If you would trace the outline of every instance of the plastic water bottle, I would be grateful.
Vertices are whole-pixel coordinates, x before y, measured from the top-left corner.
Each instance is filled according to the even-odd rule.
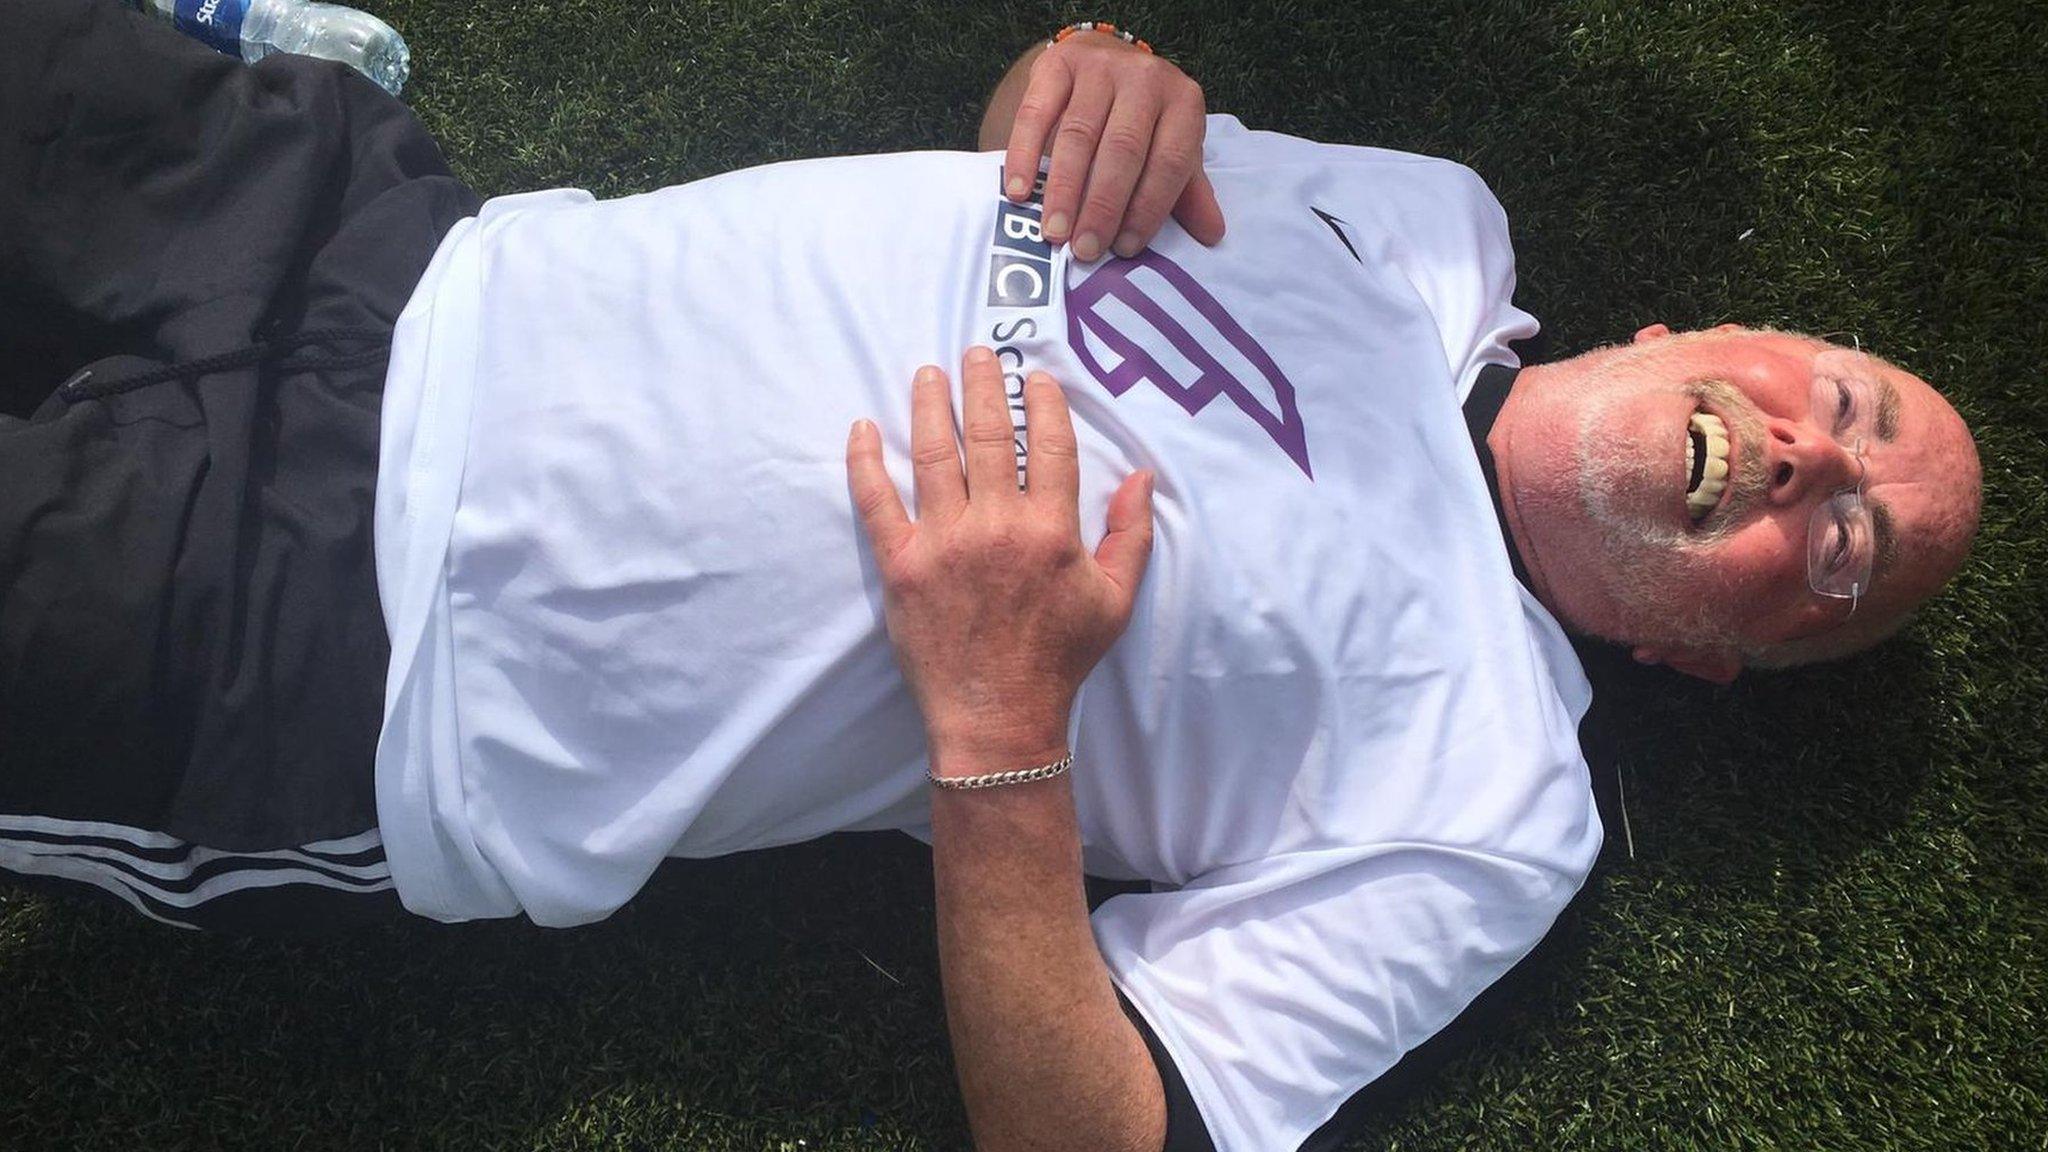
[[[358,9],[310,0],[143,0],[143,6],[183,31],[218,50],[253,63],[274,52],[296,53],[342,62],[353,67],[396,96],[409,76],[410,52],[402,37],[384,21]]]

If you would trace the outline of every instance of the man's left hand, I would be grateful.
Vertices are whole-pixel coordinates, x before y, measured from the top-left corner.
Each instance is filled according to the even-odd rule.
[[[1201,167],[1206,108],[1200,86],[1171,63],[1107,34],[1081,31],[1027,59],[1028,80],[1008,133],[1005,172],[1006,193],[1019,203],[1028,196],[1040,156],[1050,151],[1051,161],[1044,192],[1043,234],[1054,243],[1069,242],[1076,258],[1093,262],[1108,248],[1127,258],[1139,254],[1171,214],[1199,243],[1214,244],[1224,236],[1224,220],[1216,195]]]

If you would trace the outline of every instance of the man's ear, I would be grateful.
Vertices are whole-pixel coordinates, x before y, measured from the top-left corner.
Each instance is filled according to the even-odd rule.
[[[1672,334],[1671,329],[1665,323],[1653,323],[1638,330],[1633,337],[1633,343],[1642,343],[1667,337]]]
[[[1732,683],[1744,667],[1738,654],[1727,650],[1684,648],[1668,649],[1639,645],[1632,652],[1633,659],[1642,664],[1662,664],[1684,674],[1723,686]]]

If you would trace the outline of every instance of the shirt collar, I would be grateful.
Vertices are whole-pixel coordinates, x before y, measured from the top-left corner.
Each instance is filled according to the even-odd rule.
[[[1493,454],[1487,444],[1487,437],[1518,375],[1518,368],[1496,363],[1482,367],[1463,405],[1463,413],[1514,576],[1526,589],[1531,587],[1530,577],[1517,548],[1506,518]]]

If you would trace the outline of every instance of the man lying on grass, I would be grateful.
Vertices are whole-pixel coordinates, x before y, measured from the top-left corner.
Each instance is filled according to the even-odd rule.
[[[568,189],[477,202],[397,103],[340,69],[282,56],[244,70],[107,3],[34,6],[0,53],[0,262],[10,349],[0,502],[0,681],[7,763],[0,775],[0,866],[35,881],[96,889],[168,922],[246,926],[392,906],[446,920],[523,914],[546,926],[592,922],[627,902],[664,858],[737,852],[852,829],[900,828],[933,843],[944,990],[967,1112],[983,1147],[1291,1149],[1529,950],[1588,874],[1601,838],[1575,730],[1589,696],[1567,629],[1704,677],[1858,650],[1889,633],[1958,566],[1976,522],[1978,465],[1963,422],[1921,379],[1881,360],[1790,333],[1645,327],[1632,344],[1520,368],[1508,343],[1528,335],[1501,210],[1471,171],[1437,160],[1262,134],[1204,112],[1194,84],[1138,47],[1097,29],[1026,58],[996,92],[982,137],[1008,154],[905,154],[782,164],[602,204]],[[1082,873],[1152,882],[1087,913]],[[964,350],[957,394],[936,367]]]

